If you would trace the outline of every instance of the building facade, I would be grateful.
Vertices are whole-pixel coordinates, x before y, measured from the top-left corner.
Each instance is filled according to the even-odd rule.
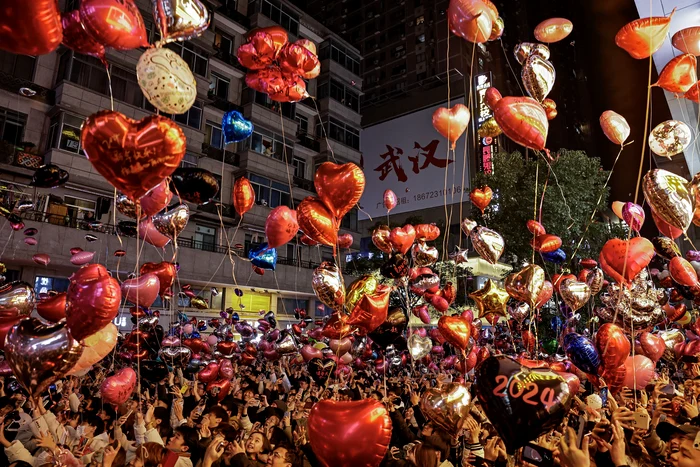
[[[197,81],[197,101],[185,114],[169,116],[181,126],[187,138],[187,152],[180,165],[207,169],[219,180],[220,190],[214,202],[191,207],[189,224],[177,240],[177,250],[171,244],[161,250],[117,233],[116,224],[127,219],[114,209],[115,189],[95,171],[80,147],[80,128],[86,116],[110,108],[138,120],[155,111],[140,92],[134,68],[144,48],[124,52],[108,49],[109,74],[98,60],[74,52],[62,46],[51,54],[34,57],[0,53],[0,204],[11,208],[19,199],[32,200],[33,208],[22,215],[26,228],[37,228],[36,245],[25,244],[22,230],[12,233],[6,225],[0,261],[7,265],[7,280],[22,280],[35,284],[36,292],[65,291],[70,274],[78,268],[70,263],[70,249],[76,247],[95,252],[95,259],[123,279],[136,269],[137,247],[140,262],[176,261],[180,266],[175,298],[155,305],[172,311],[179,309],[194,317],[214,317],[230,306],[243,318],[256,319],[260,310],[276,312],[280,321],[293,320],[294,309],[305,309],[311,317],[329,313],[317,304],[311,286],[312,271],[321,261],[332,259],[332,249],[289,244],[280,248],[276,271],[257,276],[246,259],[248,251],[265,241],[264,224],[270,209],[282,205],[293,206],[314,193],[313,178],[316,166],[325,161],[360,163],[361,114],[359,100],[363,82],[359,72],[360,52],[300,9],[283,0],[206,1],[212,17],[210,28],[198,38],[166,45],[187,61]],[[320,76],[306,85],[311,97],[295,104],[272,102],[268,96],[245,87],[245,70],[237,61],[236,52],[250,30],[278,24],[288,30],[291,41],[304,37],[316,43],[323,68]],[[240,110],[256,127],[251,138],[240,143],[224,145],[221,123],[225,110]],[[50,162],[70,172],[68,184],[49,190],[29,186],[35,168]],[[256,191],[256,204],[242,219],[234,212],[231,195],[235,178],[247,176]],[[176,294],[185,284],[209,302],[209,310],[192,309],[189,298]],[[137,0],[152,43],[159,39],[148,1]],[[357,212],[352,210],[343,221],[340,232],[353,234],[359,247]],[[31,258],[40,252],[51,256],[48,266],[37,265]],[[62,11],[75,10],[80,2],[76,0],[59,1]],[[117,319],[119,325],[130,326],[127,312]],[[113,256],[116,249],[128,252],[123,258]],[[110,74],[113,105],[110,99]]]

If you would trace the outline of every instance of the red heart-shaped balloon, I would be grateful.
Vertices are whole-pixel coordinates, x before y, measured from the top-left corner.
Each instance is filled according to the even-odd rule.
[[[527,97],[505,97],[497,100],[493,107],[494,117],[504,134],[517,143],[532,149],[543,150],[545,147],[549,126],[546,112],[537,100]]]
[[[415,240],[416,236],[416,232],[413,226],[408,224],[400,228],[398,226],[390,231],[389,240],[394,249],[402,254],[406,254]]]
[[[363,328],[368,332],[372,332],[382,324],[387,318],[391,287],[383,285],[379,285],[374,293],[364,295],[357,304],[347,319],[347,324]]]
[[[434,224],[419,224],[415,226],[416,236],[417,239],[426,241],[430,241],[434,240],[438,238],[440,234],[440,230],[438,226]]]
[[[148,273],[132,279],[128,279],[123,282],[121,286],[122,293],[125,299],[140,306],[148,308],[152,305],[158,296],[160,288],[160,282],[155,273]]]
[[[29,2],[18,0],[4,0],[0,5],[0,49],[6,50],[15,54],[32,55],[39,55],[46,54],[56,49],[61,42],[63,34],[58,2],[54,0],[36,0]]]
[[[653,361],[658,362],[665,352],[666,348],[664,340],[659,336],[646,331],[639,336],[640,344],[645,355]]]
[[[148,36],[143,19],[136,4],[131,0],[81,0],[79,10],[81,22],[88,34],[105,47],[110,47],[120,50],[126,50],[148,46]]]
[[[225,356],[229,356],[233,354],[237,348],[237,344],[232,341],[219,341],[217,344],[216,350]]]
[[[59,293],[38,302],[36,306],[38,314],[43,318],[51,322],[57,322],[66,317],[66,293]]]
[[[129,367],[125,367],[113,375],[105,379],[100,388],[100,392],[103,402],[115,405],[120,405],[127,401],[135,389],[137,381],[137,376],[135,371]]]
[[[175,171],[186,151],[186,139],[184,133],[176,123],[164,117],[153,115],[146,117],[139,121],[133,120],[118,112],[110,111],[101,111],[91,116],[84,122],[81,133],[81,143],[89,160],[98,172],[120,191],[135,201],[161,182]]]
[[[668,270],[673,280],[679,284],[688,287],[696,287],[698,284],[698,276],[690,262],[681,257],[676,256],[671,259],[668,265]]]
[[[432,117],[432,123],[435,129],[450,142],[450,148],[455,150],[456,142],[464,132],[469,124],[470,118],[470,113],[468,107],[463,104],[456,104],[451,108],[441,107],[435,110]]]
[[[443,315],[438,322],[438,329],[446,341],[461,350],[466,350],[468,346],[470,337],[472,332],[472,326],[468,319],[458,316],[449,316]]]
[[[312,449],[323,465],[330,466],[377,466],[382,461],[391,439],[392,423],[386,408],[379,402],[372,398],[359,401],[343,401],[323,400],[314,405],[309,415],[308,422],[309,437]]]
[[[684,316],[686,312],[686,307],[685,303],[681,302],[674,306],[670,302],[665,304],[662,308],[666,315],[669,321],[673,322],[678,320]]]
[[[534,238],[531,242],[531,244],[535,250],[541,253],[548,253],[553,252],[560,248],[562,244],[561,238],[555,235],[551,234],[541,234]]]
[[[219,363],[215,362],[210,362],[207,366],[199,371],[197,375],[198,380],[204,383],[209,383],[213,381],[217,378],[220,368]]]
[[[211,382],[207,385],[207,392],[208,392],[219,401],[223,400],[229,393],[231,387],[231,383],[230,379],[219,379],[219,380]]]
[[[98,42],[86,32],[81,22],[79,10],[66,12],[61,14],[61,19],[63,31],[63,45],[79,53],[93,56],[99,59],[106,65],[105,52],[104,46]]]
[[[490,203],[492,198],[493,192],[491,188],[487,186],[483,188],[477,188],[471,191],[469,196],[472,203],[483,213],[485,209]]]
[[[269,213],[265,223],[265,232],[268,242],[269,248],[276,248],[287,243],[295,237],[299,229],[296,211],[286,206],[278,206]]]
[[[623,329],[612,323],[606,323],[599,328],[596,335],[595,343],[601,359],[601,364],[605,370],[613,370],[624,364],[630,353],[631,347],[630,341],[625,335]]]
[[[322,359],[323,355],[321,350],[307,344],[303,346],[300,350],[300,352],[305,362],[308,362],[314,358]]]
[[[324,203],[319,199],[315,197],[306,197],[297,207],[297,219],[299,227],[305,235],[314,241],[329,246],[335,246],[337,242],[339,225],[332,213]]]
[[[170,289],[174,282],[177,272],[177,266],[173,263],[164,261],[159,263],[155,263],[149,262],[142,265],[139,271],[141,275],[152,273],[158,277],[160,285],[159,294],[162,296],[172,293]]]
[[[112,321],[119,311],[121,299],[121,291],[118,281],[110,275],[106,268],[99,264],[90,264],[82,267],[70,277],[70,283],[66,297],[66,318],[68,327],[74,339],[81,340],[95,333]]]
[[[361,197],[365,186],[365,177],[362,169],[353,163],[348,163],[340,165],[330,162],[324,162],[317,169],[314,178],[314,185],[316,189],[318,197],[328,208],[338,221],[357,204]]]
[[[653,245],[649,240],[643,237],[635,237],[628,241],[619,239],[612,239],[606,242],[601,251],[599,258],[600,266],[604,272],[614,279],[617,283],[629,283],[642,270],[648,266],[655,253]]]

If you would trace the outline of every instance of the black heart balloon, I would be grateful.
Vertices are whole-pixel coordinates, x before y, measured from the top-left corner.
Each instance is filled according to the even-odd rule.
[[[119,221],[117,226],[117,230],[120,235],[130,237],[137,237],[138,230],[136,222],[130,221]]]
[[[270,311],[264,315],[264,319],[270,324],[273,329],[277,327],[277,323],[274,312]]]
[[[408,276],[409,270],[408,262],[405,257],[401,254],[395,254],[385,263],[380,267],[380,272],[384,277],[392,279],[396,279]]]
[[[307,368],[310,375],[317,384],[321,385],[325,385],[326,382],[331,374],[335,371],[336,367],[335,361],[331,360],[324,361],[319,358],[312,358],[307,364]]]
[[[30,183],[31,186],[35,186],[41,188],[55,188],[64,184],[69,180],[69,174],[68,172],[53,164],[47,164],[37,169],[34,174]]]
[[[530,369],[505,356],[494,356],[485,360],[476,368],[476,394],[482,404],[487,416],[503,440],[509,453],[513,452],[544,433],[559,425],[569,410],[571,401],[573,397],[565,380],[549,369]]]
[[[178,195],[182,200],[196,204],[205,204],[215,197],[219,190],[219,183],[212,173],[202,168],[178,168],[171,176],[170,188],[172,192]]]

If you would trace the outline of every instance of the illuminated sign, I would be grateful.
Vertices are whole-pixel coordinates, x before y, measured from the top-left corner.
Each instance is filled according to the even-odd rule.
[[[476,103],[475,101],[476,116],[475,120],[477,129],[487,120],[493,116],[493,113],[486,103],[486,99],[485,95],[488,88],[492,87],[492,80],[490,71],[476,75],[474,78],[474,84]],[[493,173],[493,155],[498,152],[498,138],[485,137],[480,139],[478,151],[481,157],[477,157],[477,170],[487,173]]]

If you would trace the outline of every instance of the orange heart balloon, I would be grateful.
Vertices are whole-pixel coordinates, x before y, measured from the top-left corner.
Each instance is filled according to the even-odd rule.
[[[546,234],[546,230],[544,226],[539,222],[535,220],[528,220],[527,223],[527,227],[530,232],[531,233],[535,235],[541,235]]]
[[[606,242],[600,253],[599,259],[599,263],[604,272],[614,279],[616,282],[628,284],[639,272],[648,266],[655,253],[653,245],[650,241],[642,237],[637,237],[628,241],[617,239],[612,239]]]
[[[672,37],[672,45],[682,52],[694,55],[700,55],[700,26],[694,26],[677,31]]]
[[[571,274],[554,274],[552,277],[553,285],[553,289],[558,293],[560,293],[560,286],[563,281],[570,279],[575,280],[577,279],[575,275]]]
[[[671,19],[675,11],[675,8],[668,17],[649,17],[636,20],[629,23],[619,30],[615,37],[615,44],[626,51],[635,59],[642,59],[647,58],[660,49],[668,33],[670,25]]]
[[[561,238],[555,235],[551,234],[542,234],[544,235],[539,235],[531,241],[531,244],[535,250],[541,253],[549,253],[555,251],[561,247],[562,243]]]
[[[88,159],[99,173],[109,181],[112,185],[135,201],[161,182],[176,170],[186,151],[186,139],[184,133],[176,123],[167,118],[155,115],[148,116],[139,121],[133,120],[116,111],[101,111],[87,118],[83,125],[81,133],[81,143]]]
[[[531,149],[544,150],[548,132],[548,118],[545,110],[536,100],[529,97],[502,97],[495,88],[488,88],[495,90],[490,92],[487,101],[494,113],[494,117],[504,134],[516,143]]]
[[[60,45],[62,38],[62,24],[57,0],[35,0],[31,2],[25,2],[21,0],[4,0],[0,6],[0,49],[6,50],[15,54],[34,55],[46,54],[54,50]]]
[[[380,285],[373,293],[364,295],[359,301],[350,315],[347,320],[347,324],[364,328],[368,332],[372,332],[385,322],[387,318],[391,287],[384,285]]]
[[[550,18],[543,21],[535,27],[534,32],[535,37],[538,41],[546,43],[552,43],[560,41],[567,37],[573,31],[573,24],[570,20],[563,18]]]
[[[375,246],[380,250],[386,253],[392,253],[392,246],[390,240],[390,235],[391,231],[387,225],[381,225],[372,231],[372,240]]]
[[[469,196],[471,201],[475,206],[479,208],[483,215],[485,208],[489,205],[492,198],[493,193],[491,188],[487,186],[482,187],[484,188],[476,188],[471,191]]]
[[[412,225],[408,224],[400,228],[394,228],[390,233],[389,240],[394,250],[404,254],[409,250],[415,239],[416,235],[416,231]]]
[[[433,114],[432,121],[434,128],[451,143],[451,149],[455,149],[456,142],[465,131],[470,121],[470,113],[468,107],[462,104],[456,104],[450,109],[443,107],[438,108]]]
[[[602,129],[606,137],[612,142],[616,144],[622,145],[630,135],[630,128],[625,118],[610,109],[602,113],[599,120]]]
[[[553,286],[551,282],[547,280],[545,280],[540,293],[537,299],[536,308],[541,308],[545,304],[552,298],[553,294]]]
[[[327,207],[330,212],[338,221],[357,204],[361,197],[365,186],[365,177],[362,169],[353,163],[348,163],[340,165],[330,162],[324,162],[318,168],[315,173],[314,182],[318,197]]]
[[[493,28],[493,23],[497,21],[498,13],[495,7],[489,0],[451,0],[447,11],[450,30],[456,35],[470,42],[477,43],[483,43],[489,40],[491,36]]]
[[[40,301],[36,304],[36,308],[39,315],[46,320],[52,322],[58,322],[65,317],[66,309],[66,293],[59,293],[49,297]]]
[[[662,88],[667,91],[674,93],[685,93],[698,81],[697,72],[697,60],[695,56],[690,54],[684,54],[673,58],[667,63],[660,74],[658,80],[654,85]]]
[[[449,316],[443,315],[438,322],[438,328],[445,340],[457,348],[464,351],[468,348],[470,338],[472,331],[472,326],[468,319],[460,316]]]
[[[338,224],[333,215],[322,201],[315,197],[307,197],[297,206],[297,219],[299,227],[308,237],[317,242],[329,246],[335,246],[338,238]]]
[[[416,239],[426,241],[430,241],[434,240],[438,238],[440,234],[440,230],[438,226],[434,224],[419,224],[415,226],[416,235]]]
[[[234,207],[237,213],[242,216],[251,209],[255,202],[255,192],[249,180],[245,177],[241,177],[235,180],[232,196]]]
[[[668,265],[668,269],[673,280],[679,284],[688,287],[696,287],[698,284],[698,278],[694,268],[688,261],[681,257],[678,256],[671,259]]]

